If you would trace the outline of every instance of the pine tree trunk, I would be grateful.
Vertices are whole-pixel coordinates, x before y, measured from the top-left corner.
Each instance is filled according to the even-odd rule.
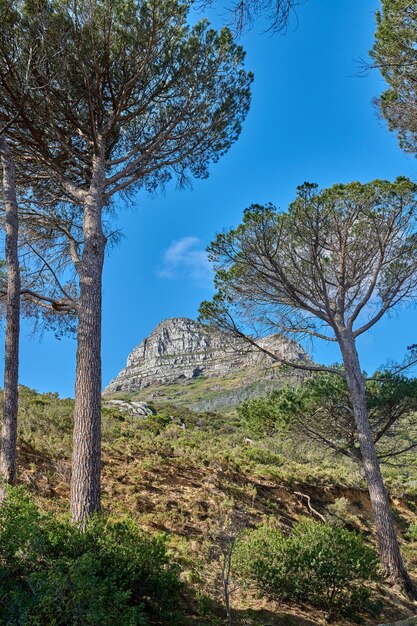
[[[79,314],[77,338],[76,377],[71,488],[71,512],[73,521],[84,528],[89,516],[100,510],[101,442],[101,325],[102,303],[102,274],[105,246],[105,239],[102,228],[103,191],[104,187],[104,168],[101,161],[98,157],[95,161],[91,186],[84,204],[84,246],[81,264],[78,270],[80,285]]]
[[[3,172],[3,192],[5,211],[6,244],[5,249],[7,276],[6,316],[4,383],[4,402],[0,459],[0,470],[3,481],[12,485],[16,479],[16,453],[17,431],[18,397],[19,342],[20,326],[20,273],[18,253],[18,236],[19,220],[18,205],[16,195],[15,167],[5,136],[0,136],[0,153]]]
[[[355,344],[355,340],[351,331],[344,329],[340,335],[339,341],[342,353],[346,374],[358,435],[365,478],[367,483],[377,534],[382,568],[387,578],[409,596],[415,597],[416,591],[405,568],[401,554],[389,499],[383,480],[370,426],[365,391],[365,385]]]

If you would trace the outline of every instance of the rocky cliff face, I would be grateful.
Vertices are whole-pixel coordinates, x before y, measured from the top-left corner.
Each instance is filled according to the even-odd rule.
[[[193,320],[185,318],[170,318],[160,323],[149,336],[140,343],[128,357],[126,366],[106,388],[104,393],[109,394],[122,391],[132,392],[154,385],[171,383],[196,379],[200,377],[213,378],[223,376],[247,368],[255,367],[264,368],[272,365],[273,359],[256,349],[248,347],[248,344],[224,333],[210,331],[203,325]],[[279,335],[272,335],[262,339],[259,343],[275,354],[290,360],[303,359],[307,357],[298,344]]]

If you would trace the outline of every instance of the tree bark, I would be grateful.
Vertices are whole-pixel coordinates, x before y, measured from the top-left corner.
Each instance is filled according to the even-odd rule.
[[[102,273],[106,241],[102,227],[102,216],[104,189],[104,162],[102,157],[95,157],[91,185],[84,203],[84,218],[83,222],[84,242],[83,255],[78,269],[80,285],[79,313],[77,337],[76,375],[71,486],[71,512],[73,521],[84,528],[89,516],[100,510],[101,444],[101,325],[102,303]]]
[[[401,554],[389,499],[383,480],[370,426],[365,391],[365,385],[353,335],[350,330],[344,329],[340,332],[339,341],[346,373],[347,384],[349,389],[358,435],[364,473],[369,493],[377,534],[382,568],[387,578],[409,596],[416,598],[416,590],[405,568]]]
[[[2,479],[5,483],[12,484],[16,481],[16,458],[18,399],[19,340],[20,328],[20,271],[18,254],[19,214],[16,193],[15,166],[5,136],[0,135],[0,154],[3,173],[3,191],[5,211],[5,221],[6,241],[5,250],[7,277],[6,316],[4,382],[4,402],[0,459],[0,470]],[[4,496],[4,488],[1,492]]]

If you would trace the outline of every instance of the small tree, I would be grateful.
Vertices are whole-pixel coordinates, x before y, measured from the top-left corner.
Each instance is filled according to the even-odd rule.
[[[344,378],[326,372],[315,374],[296,387],[286,387],[272,392],[266,397],[246,401],[238,409],[242,421],[254,432],[263,434],[290,430],[303,433],[312,439],[357,462],[362,463],[356,425],[348,387]],[[410,379],[400,375],[394,375],[389,372],[376,372],[372,379],[366,380],[365,387],[370,426],[380,463],[403,455],[417,447],[417,379]]]
[[[69,240],[80,286],[71,500],[72,518],[80,523],[100,508],[101,430],[101,330],[102,276],[106,239],[103,229],[103,217],[116,194],[143,188],[154,190],[174,176],[182,186],[193,176],[206,177],[209,163],[218,160],[237,138],[249,106],[251,75],[242,70],[244,54],[226,28],[217,34],[205,20],[191,27],[187,23],[188,3],[177,0],[74,0],[33,2],[26,0],[9,7],[13,17],[7,22],[11,50],[19,49],[19,69],[11,75],[7,69],[10,63],[10,47],[0,49],[0,120],[13,117],[17,107],[20,111],[19,123],[9,130],[14,152],[30,169],[29,183],[42,196],[58,189],[63,199],[80,208],[83,224],[82,241]],[[38,69],[36,86],[45,88],[42,93],[36,88],[23,99],[20,80],[29,59],[34,57]]]
[[[382,566],[387,576],[405,590],[412,592],[412,587],[402,561],[388,497],[380,470],[369,420],[364,380],[355,341],[398,304],[415,296],[417,284],[417,238],[415,234],[416,200],[415,187],[408,179],[400,178],[394,182],[376,181],[364,185],[353,183],[319,191],[317,185],[303,184],[286,214],[271,206],[253,206],[246,210],[242,224],[236,228],[219,235],[208,251],[215,266],[218,291],[212,302],[202,303],[201,317],[224,330],[232,331],[257,346],[256,336],[270,330],[338,342],[343,360],[344,369],[288,363],[299,367],[330,371],[346,379],[355,420],[363,465],[373,510],[380,550]]]
[[[390,130],[396,133],[402,150],[415,155],[417,151],[417,103],[415,95],[415,88],[417,77],[417,70],[415,54],[417,42],[417,7],[414,3],[407,0],[382,0],[382,10],[376,12],[377,27],[375,37],[375,43],[371,53],[375,67],[379,68],[389,88],[376,101],[383,117],[387,120]]]

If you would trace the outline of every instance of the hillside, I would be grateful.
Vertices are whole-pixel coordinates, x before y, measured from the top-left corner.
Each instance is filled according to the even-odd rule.
[[[235,415],[228,417],[218,413],[194,412],[184,407],[154,403],[156,414],[138,418],[113,406],[103,408],[103,503],[105,511],[115,516],[132,515],[141,526],[151,531],[167,533],[171,555],[180,564],[184,590],[184,609],[188,617],[184,625],[219,626],[225,624],[221,580],[221,555],[222,537],[234,530],[235,522],[250,527],[268,517],[286,531],[298,520],[312,517],[308,503],[330,523],[341,524],[363,532],[370,543],[374,544],[368,497],[360,474],[353,462],[339,457],[299,435],[289,434],[253,440]],[[20,389],[19,475],[44,508],[63,512],[67,511],[73,400],[61,400],[54,394],[39,394],[27,388]],[[264,626],[325,624],[325,613],[306,607],[275,603],[258,597],[233,581],[232,604],[236,626]],[[411,567],[417,567],[417,536],[409,531],[417,521],[417,468],[385,467],[385,477],[392,493],[396,517],[402,537],[404,552]],[[377,585],[370,611],[361,617],[368,626],[415,614],[415,608],[384,585]]]
[[[155,401],[161,403],[170,402],[199,411],[228,409],[251,397],[262,395],[291,379],[299,379],[299,374],[290,373],[275,363],[272,358],[231,335],[211,330],[196,321],[185,318],[170,318],[160,323],[128,356],[126,366],[104,390],[104,397],[131,400]],[[307,356],[298,344],[279,335],[272,335],[262,339],[259,344],[270,352],[289,360],[306,360]]]
[[[303,374],[290,372],[278,366],[266,368],[247,368],[225,375],[221,375],[210,378],[201,377],[194,379],[179,380],[170,384],[158,384],[134,391],[120,391],[116,393],[105,393],[105,401],[111,398],[133,401],[143,401],[162,405],[167,403],[189,408],[197,412],[211,411],[230,412],[240,403],[251,398],[261,396],[291,381],[296,382],[302,378]]]

